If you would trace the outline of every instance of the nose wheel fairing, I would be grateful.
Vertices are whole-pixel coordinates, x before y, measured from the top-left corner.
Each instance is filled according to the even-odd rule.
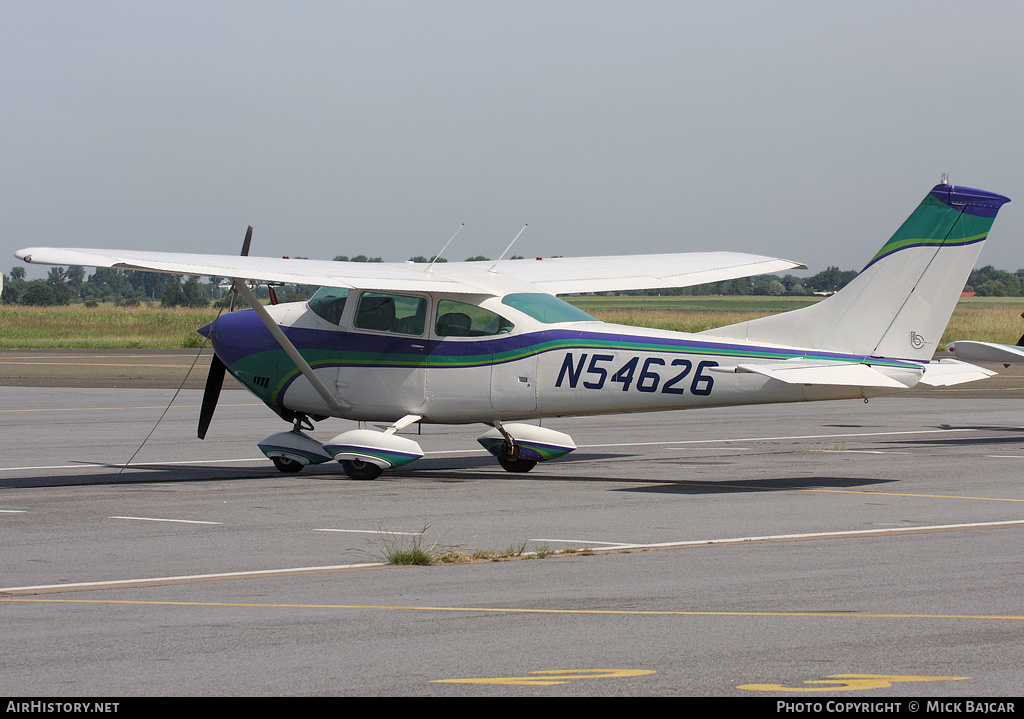
[[[258,443],[259,449],[269,458],[275,461],[275,465],[282,471],[289,472],[297,471],[292,463],[297,463],[300,468],[312,464],[318,464],[330,461],[334,458],[325,451],[320,443],[298,430],[292,430],[275,434]],[[285,460],[279,463],[278,459]]]

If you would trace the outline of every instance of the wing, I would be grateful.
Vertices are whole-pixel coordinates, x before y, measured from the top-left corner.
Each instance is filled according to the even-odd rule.
[[[243,279],[260,282],[292,283],[394,291],[443,291],[459,293],[490,294],[512,291],[536,291],[554,294],[579,292],[683,287],[793,269],[806,269],[805,265],[787,260],[743,253],[717,252],[571,258],[445,263],[435,264],[427,272],[427,265],[410,263],[368,263],[122,250],[38,247],[19,250],[15,256],[33,264],[71,265]]]
[[[477,281],[466,272],[480,277],[479,269],[484,269],[493,276],[528,284],[537,290],[551,294],[684,287],[794,269],[807,269],[805,265],[788,260],[757,255],[729,252],[690,253],[511,260],[494,263],[448,263],[436,272],[460,278],[465,274],[466,281]]]
[[[378,289],[392,291],[464,291],[458,283],[423,271],[424,266],[410,263],[361,263],[257,257],[251,256],[195,254],[104,249],[52,248],[39,247],[20,250],[15,255],[28,263],[55,265],[77,265],[165,273],[223,277],[261,282],[284,283]]]

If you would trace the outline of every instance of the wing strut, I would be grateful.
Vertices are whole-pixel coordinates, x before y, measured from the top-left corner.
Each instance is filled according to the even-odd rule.
[[[234,288],[243,296],[260,319],[300,370],[324,400],[332,411],[340,415],[352,409],[351,405],[340,400],[332,394],[273,319],[255,295],[245,283],[244,279],[232,278]]]

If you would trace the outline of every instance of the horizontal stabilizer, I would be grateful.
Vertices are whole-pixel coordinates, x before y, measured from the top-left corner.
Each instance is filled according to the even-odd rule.
[[[943,359],[936,362],[932,362],[925,366],[925,376],[920,380],[921,384],[932,386],[950,386],[983,379],[997,374],[996,372],[970,364],[951,359]],[[1024,361],[1023,355],[1018,361]]]
[[[760,364],[739,364],[735,371],[739,373],[756,373],[789,384],[828,385],[871,387],[886,387],[907,390],[908,386],[864,364],[812,362],[795,360],[778,363]]]
[[[947,346],[948,351],[958,358],[973,361],[1012,364],[1024,363],[1024,347],[1006,345],[976,341],[958,341]]]

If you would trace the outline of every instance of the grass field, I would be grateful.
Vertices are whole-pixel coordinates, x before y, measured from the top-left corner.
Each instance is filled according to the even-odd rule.
[[[623,296],[572,296],[563,298],[587,312],[642,309],[650,310],[703,311],[717,312],[754,311],[762,313],[783,312],[815,304],[821,297],[790,297],[719,295],[679,296]]]
[[[566,300],[601,320],[621,324],[686,332],[700,332],[712,328],[809,306],[821,299],[810,297],[729,296],[617,296],[611,297],[593,296],[567,297]]]
[[[198,347],[203,338],[194,330],[213,320],[217,313],[216,309],[162,308],[158,305],[142,305],[135,307],[120,308],[108,303],[92,308],[76,305],[53,307],[25,307],[13,305],[0,305],[0,349],[125,349]]]
[[[815,298],[747,296],[686,296],[664,297],[620,296],[616,297],[573,297],[567,299],[599,319],[610,322],[688,332],[696,332],[810,305],[819,300]],[[969,297],[959,301],[940,342],[940,348],[955,340],[969,339],[1014,345],[1024,331],[1021,313],[1024,309],[1024,297]]]
[[[47,308],[0,305],[0,349],[55,349],[170,348],[197,347],[202,339],[194,330],[214,319],[217,309],[160,308],[159,304],[125,308],[105,304],[91,309],[80,305]],[[601,320],[629,325],[695,332],[806,306],[816,301],[811,298],[728,296],[688,296],[654,297],[632,296],[602,297],[585,296],[566,299]],[[941,346],[958,338],[1014,344],[1024,330],[1021,313],[1024,308],[1024,298],[965,298],[960,300],[941,342]]]

